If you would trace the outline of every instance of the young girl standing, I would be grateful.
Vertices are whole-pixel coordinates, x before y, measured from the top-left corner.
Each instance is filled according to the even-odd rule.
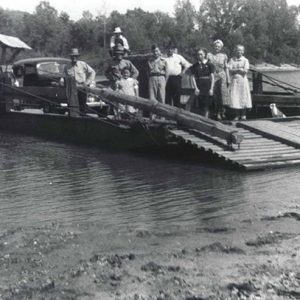
[[[120,80],[116,81],[116,90],[120,93],[127,95],[134,96],[138,96],[138,81],[130,76],[130,72],[129,68],[124,67],[122,71],[122,77]],[[119,104],[119,110],[122,114],[122,112],[131,113],[135,113],[136,109],[132,106]]]

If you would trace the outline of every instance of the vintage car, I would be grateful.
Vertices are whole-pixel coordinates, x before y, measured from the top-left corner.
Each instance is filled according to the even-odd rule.
[[[66,89],[60,80],[63,76],[63,71],[65,67],[70,61],[69,59],[56,57],[44,57],[40,58],[33,58],[23,59],[15,62],[12,67],[13,75],[16,80],[12,81],[13,88],[11,90],[7,89],[6,93],[9,97],[13,110],[21,110],[25,108],[37,108],[42,109],[46,113],[65,113],[67,110],[67,100]],[[87,105],[99,112],[105,110],[107,105],[92,95],[87,95]]]
[[[14,84],[15,88],[11,92],[12,102],[14,108],[20,110],[27,107],[36,108],[42,108],[46,112],[55,112],[53,111],[63,112],[67,103],[66,90],[64,87],[59,84],[60,79],[63,75],[64,68],[69,61],[67,58],[44,57],[42,58],[32,58],[19,60],[12,65],[13,73],[17,81]]]

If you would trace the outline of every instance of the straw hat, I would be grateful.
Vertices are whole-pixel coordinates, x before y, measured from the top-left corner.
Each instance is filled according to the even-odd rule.
[[[77,48],[72,48],[71,51],[72,52],[68,55],[73,56],[80,56],[80,54]]]
[[[122,33],[122,31],[120,27],[116,27],[114,30],[113,34],[114,32],[114,34],[118,33]]]

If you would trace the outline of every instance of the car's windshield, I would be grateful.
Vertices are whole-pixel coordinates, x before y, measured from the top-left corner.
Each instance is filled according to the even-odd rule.
[[[44,62],[37,64],[36,69],[37,67],[37,72],[39,75],[50,76],[48,77],[57,76],[61,76],[65,67],[66,63],[55,62],[55,61],[53,62]]]

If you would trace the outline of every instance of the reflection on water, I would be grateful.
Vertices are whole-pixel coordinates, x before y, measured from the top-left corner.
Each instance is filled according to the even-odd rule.
[[[196,164],[163,160],[156,157],[149,158],[127,153],[112,153],[97,149],[88,148],[36,139],[31,137],[10,135],[1,133],[0,156],[1,171],[0,176],[0,227],[15,225],[32,225],[54,221],[64,224],[83,224],[87,222],[93,222],[104,228],[117,229],[126,226],[149,228],[157,228],[175,225],[201,227],[211,223],[217,226],[229,226],[233,222],[258,217],[257,212],[263,215],[267,212],[278,212],[278,207],[284,207],[288,201],[289,205],[297,203],[300,190],[299,179],[300,168],[284,169],[274,171],[245,174]]]

